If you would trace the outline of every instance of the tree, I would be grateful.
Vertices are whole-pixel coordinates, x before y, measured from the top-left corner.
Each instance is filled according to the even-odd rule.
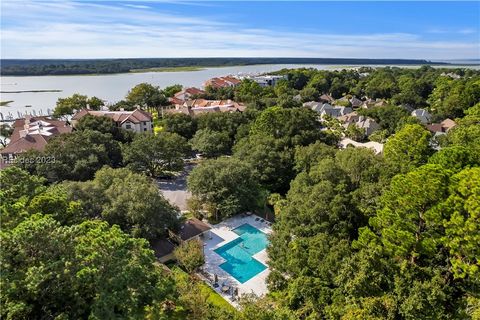
[[[458,119],[458,124],[454,127],[449,130],[446,136],[446,140],[444,144],[447,146],[461,145],[467,148],[472,152],[480,156],[480,103],[479,103],[465,111],[465,117],[461,119]]]
[[[390,69],[386,68],[377,71],[368,81],[365,88],[365,92],[369,97],[374,99],[379,98],[391,98],[394,94],[398,92],[398,88],[395,77]]]
[[[388,131],[386,130],[376,130],[369,136],[368,137],[369,140],[372,141],[380,143],[385,143],[388,136]]]
[[[249,79],[246,79],[241,82],[239,86],[236,87],[235,92],[235,100],[245,102],[251,102],[261,97],[263,89],[262,88],[258,83],[254,81]]]
[[[386,160],[394,166],[398,172],[407,172],[413,168],[425,163],[431,153],[431,148],[429,145],[430,133],[420,125],[407,125],[402,129],[393,136],[394,137],[389,138],[384,148],[384,155]]]
[[[121,163],[122,159],[120,147],[119,143],[112,139],[111,134],[104,134],[97,131],[85,130],[57,136],[50,140],[45,149],[43,155],[52,160],[36,164],[36,172],[40,175],[46,177],[49,181],[53,182],[65,180],[87,180],[92,178],[96,171],[105,165],[116,167]]]
[[[0,143],[2,147],[6,147],[7,143],[7,139],[10,137],[13,132],[13,127],[5,123],[0,125]]]
[[[81,118],[75,126],[75,129],[82,131],[85,130],[94,130],[98,131],[102,133],[109,133],[113,135],[115,130],[115,124],[112,118],[103,116],[95,116],[87,114],[87,115]]]
[[[76,111],[87,108],[94,110],[99,110],[103,105],[104,107],[104,103],[100,98],[94,97],[88,98],[88,96],[75,93],[70,97],[64,98],[60,98],[57,100],[56,107],[53,113],[55,117],[59,117],[72,114]]]
[[[399,129],[401,129],[401,123],[407,118],[411,118],[407,110],[401,107],[393,106],[383,106],[381,107],[375,107],[371,109],[361,109],[357,112],[362,115],[373,118],[381,127],[383,129],[387,131],[388,135],[395,133]]]
[[[260,198],[262,194],[253,171],[250,166],[242,161],[235,158],[217,158],[219,159],[206,160],[193,169],[188,178],[188,190],[192,192],[192,196],[202,203],[210,210],[210,216],[218,220],[222,217],[230,216],[239,212],[256,209],[262,200]]]
[[[81,205],[79,201],[70,201],[68,198],[66,193],[63,188],[56,185],[53,185],[43,192],[35,196],[30,202],[26,210],[31,214],[39,213],[48,214],[63,225],[70,225],[84,221],[89,217],[85,217]]]
[[[162,90],[163,94],[167,97],[173,97],[174,95],[182,90],[182,85],[178,84],[176,84],[174,85],[168,86],[166,87]]]
[[[100,116],[86,115],[80,119],[75,126],[75,129],[79,131],[92,130],[98,131],[107,134],[111,134],[114,139],[118,141],[123,143],[127,142],[131,142],[135,134],[135,133],[131,131],[125,130],[116,126],[114,121],[110,117]]]
[[[2,249],[0,253],[2,270],[1,284],[2,288],[1,305],[2,318],[11,319],[26,318],[30,319],[45,318],[65,319],[70,318],[90,318],[95,319],[118,318],[142,318],[147,306],[160,303],[170,292],[169,280],[162,274],[146,241],[129,237],[116,226],[110,227],[107,223],[99,221],[90,221],[69,227],[63,227],[50,216],[33,215],[11,230],[1,230]]]
[[[93,96],[87,100],[87,104],[88,108],[94,110],[98,110],[105,105],[104,101],[99,98],[95,96]]]
[[[179,301],[188,311],[189,318],[196,320],[201,320],[209,318],[211,308],[208,302],[209,292],[205,290],[203,290],[201,282],[197,279],[176,268],[173,272],[179,296]]]
[[[428,95],[431,91],[431,87],[427,81],[419,79],[415,79],[414,75],[402,75],[398,77],[398,82],[399,92],[392,97],[392,101],[397,105],[405,105],[410,106],[415,108],[422,107],[426,105],[426,99]]]
[[[382,197],[383,207],[371,221],[371,225],[381,233],[381,239],[385,248],[392,256],[399,257],[414,263],[422,256],[432,257],[438,251],[441,237],[443,215],[435,211],[435,205],[446,198],[448,189],[450,172],[438,165],[426,165],[404,175],[398,175],[393,178],[389,188]]]
[[[116,111],[121,110],[128,111],[132,111],[136,109],[136,107],[134,103],[130,101],[125,100],[121,100],[111,105],[109,105],[109,110]]]
[[[251,114],[247,111],[242,113],[238,112],[228,113],[230,112],[208,113],[202,114],[196,118],[198,126],[198,129],[207,129],[227,134],[231,141],[230,146],[232,145],[236,135],[239,127],[247,123]]]
[[[15,166],[10,166],[0,171],[1,190],[0,194],[2,199],[1,203],[6,204],[6,203],[13,204],[23,198],[32,199],[36,195],[44,191],[45,187],[44,186],[46,179],[33,175],[31,175],[27,172]]]
[[[187,154],[189,149],[186,140],[182,137],[175,133],[165,132],[161,132],[157,135],[147,134],[137,134],[130,145],[123,146],[123,153],[124,163],[132,170],[138,172],[145,172],[153,177],[164,176],[179,171],[183,170],[184,162],[184,158]]]
[[[142,237],[148,239],[153,239],[160,236],[165,235],[167,229],[175,230],[178,225],[177,217],[178,213],[178,209],[170,205],[164,197],[160,194],[157,186],[146,177],[140,174],[136,174],[125,168],[118,169],[104,168],[97,172],[93,181],[93,188],[101,192],[96,196],[104,200],[101,207],[102,211],[98,213],[98,216],[111,224],[116,224],[120,226],[124,232],[130,233],[133,237]],[[88,197],[78,199],[83,206],[94,199]]]
[[[478,243],[480,243],[480,217],[479,213],[480,205],[480,168],[476,168],[466,169],[453,176],[450,188],[450,195],[440,206],[439,211],[446,212],[447,219],[443,221],[445,229],[445,235],[443,239],[444,246],[449,250],[450,262],[453,268],[454,276],[458,278],[465,278],[470,279],[473,284],[478,286],[480,283],[480,262],[478,258],[480,254]]]
[[[198,152],[207,157],[211,158],[216,157],[229,153],[231,144],[231,140],[226,132],[220,132],[214,131],[207,129],[201,129],[196,132],[195,136],[191,140],[192,149]]]
[[[306,87],[300,91],[300,95],[302,100],[302,102],[314,101],[318,101],[320,96],[320,94],[315,88],[311,87]]]
[[[297,172],[306,171],[307,173],[311,170],[309,169],[314,166],[324,158],[333,158],[336,151],[334,147],[325,144],[319,141],[312,144],[302,147],[297,147],[295,150],[295,168]]]
[[[310,80],[307,86],[307,87],[311,87],[316,89],[319,93],[327,93],[329,88],[329,84],[327,79],[326,79],[325,75],[321,74],[315,74]]]
[[[354,124],[350,124],[347,128],[345,132],[345,135],[349,138],[355,141],[362,141],[365,137],[365,131],[361,128]]]
[[[187,273],[191,274],[202,265],[206,262],[205,261],[203,250],[203,242],[196,240],[190,240],[183,243],[174,250],[174,254],[179,263],[187,272]]]
[[[54,110],[54,116],[57,117],[73,114],[75,110],[79,110],[87,108],[87,102],[88,98],[86,95],[82,95],[75,93],[71,97],[65,98],[60,98],[57,100],[56,107]]]
[[[157,87],[147,83],[141,83],[132,88],[128,93],[126,97],[126,101],[131,104],[140,106],[142,108],[149,110],[157,110],[160,114],[160,109],[164,106],[169,105],[168,99],[161,90]]]
[[[260,135],[251,135],[237,143],[234,147],[234,156],[239,159],[249,164],[254,170],[259,182],[263,187],[272,192],[280,192],[284,193],[288,190],[290,181],[294,176],[293,167],[293,151],[285,147],[281,141],[270,136]]]
[[[197,124],[196,119],[188,115],[181,113],[177,113],[175,114],[166,114],[163,119],[162,122],[165,130],[172,133],[175,133],[187,139],[191,139],[194,135],[197,130]]]
[[[464,168],[470,166],[480,166],[480,161],[478,156],[476,156],[474,150],[461,146],[452,146],[443,148],[436,152],[429,158],[428,163],[440,165],[445,168],[456,172],[460,171]]]
[[[285,109],[278,107],[273,107],[265,110],[256,118],[251,128],[251,134],[260,134],[269,135],[278,139],[284,139],[287,146],[304,145],[308,145],[321,137],[316,113],[308,108],[303,108]]]
[[[429,97],[428,101],[433,111],[441,118],[455,118],[463,116],[465,111],[476,104],[480,99],[480,78],[477,76],[467,80],[463,79],[451,79],[447,77],[439,77],[435,84],[432,94]]]

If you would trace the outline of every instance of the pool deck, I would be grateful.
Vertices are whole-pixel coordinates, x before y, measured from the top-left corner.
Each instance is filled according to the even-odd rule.
[[[238,304],[232,299],[230,295],[220,291],[223,283],[231,287],[238,288],[239,297],[243,294],[249,294],[253,293],[258,296],[264,296],[267,292],[266,279],[269,273],[269,267],[242,284],[220,267],[226,260],[216,253],[214,250],[239,237],[232,229],[234,229],[246,223],[247,223],[267,234],[271,233],[271,228],[266,221],[261,222],[261,218],[255,215],[238,215],[222,222],[216,225],[212,225],[212,229],[205,236],[203,240],[204,242],[205,264],[202,269],[207,272],[213,277],[215,273],[218,277],[218,281],[219,287],[214,288],[218,293],[234,306]],[[252,257],[256,259],[267,266],[268,259],[266,250],[262,250]],[[210,285],[212,284],[206,280]]]

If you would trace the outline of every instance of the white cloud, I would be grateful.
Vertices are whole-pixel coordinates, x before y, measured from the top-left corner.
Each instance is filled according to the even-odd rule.
[[[480,49],[478,43],[455,41],[428,41],[417,35],[402,33],[384,33],[355,35],[297,32],[280,32],[275,30],[246,28],[231,21],[224,21],[216,15],[196,17],[158,10],[154,11],[149,7],[135,2],[123,3],[118,6],[103,3],[61,2],[37,2],[31,1],[17,2],[5,0],[2,3],[2,58],[91,58],[134,57],[239,57],[243,56],[308,57],[408,58],[424,58],[433,59],[478,57]]]
[[[150,9],[151,7],[144,5],[128,4],[124,4],[125,7],[128,7],[136,9]]]

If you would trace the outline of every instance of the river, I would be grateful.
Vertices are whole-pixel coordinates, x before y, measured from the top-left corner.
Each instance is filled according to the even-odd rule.
[[[275,65],[259,65],[207,68],[197,71],[164,72],[127,73],[103,75],[76,75],[54,76],[7,76],[1,77],[1,91],[12,91],[55,90],[55,92],[37,92],[1,93],[0,101],[13,101],[6,106],[2,106],[0,111],[5,118],[9,115],[17,117],[18,113],[33,112],[46,114],[48,109],[52,110],[58,98],[67,97],[75,93],[83,94],[89,96],[96,96],[110,103],[118,101],[124,98],[129,89],[142,82],[147,82],[162,88],[174,84],[180,84],[187,87],[192,86],[201,87],[205,80],[215,77],[229,75],[249,74],[270,72],[286,68],[294,68],[311,67],[319,69],[340,69],[346,67],[342,65],[288,65],[279,64]],[[468,66],[478,69],[480,66]],[[417,66],[403,66],[407,67],[419,67]]]

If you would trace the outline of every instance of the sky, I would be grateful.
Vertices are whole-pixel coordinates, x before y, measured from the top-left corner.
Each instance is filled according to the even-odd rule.
[[[182,57],[308,57],[331,58],[400,58],[437,60],[454,59],[480,59],[480,1],[462,2],[431,1],[425,2],[393,2],[389,1],[371,2],[326,2],[322,1],[296,2],[281,1],[249,2],[217,1],[211,2],[189,1],[81,1],[1,0],[1,57],[13,59],[102,58]]]

